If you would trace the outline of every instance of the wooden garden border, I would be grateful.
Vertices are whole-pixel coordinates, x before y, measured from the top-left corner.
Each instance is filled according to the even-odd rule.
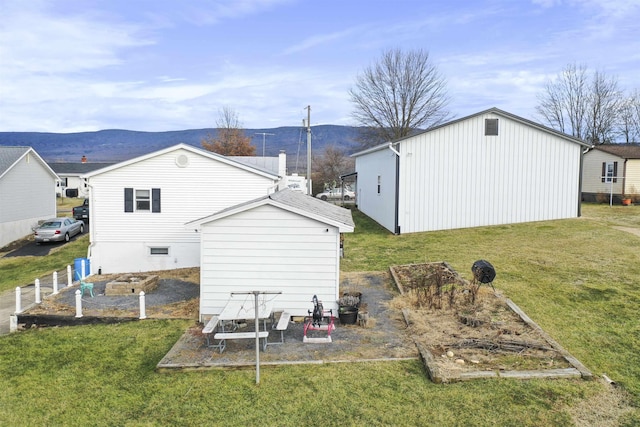
[[[513,370],[507,371],[491,370],[449,373],[443,372],[438,365],[434,356],[427,347],[418,341],[417,337],[413,336],[412,338],[418,350],[429,377],[435,383],[446,383],[491,378],[541,379],[546,378],[575,378],[592,379],[593,375],[584,365],[553,339],[538,325],[530,318],[510,299],[506,299],[507,306],[515,313],[531,328],[539,333],[543,339],[567,361],[573,367],[561,369],[537,370]],[[394,266],[390,266],[389,270],[396,286],[401,294],[405,293],[398,276],[395,271]],[[458,273],[446,262],[424,263],[443,265],[460,278]],[[402,312],[406,326],[410,325],[408,310],[403,308]],[[402,266],[421,265],[425,264],[409,264]]]

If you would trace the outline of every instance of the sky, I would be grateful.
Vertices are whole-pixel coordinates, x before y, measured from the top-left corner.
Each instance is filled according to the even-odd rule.
[[[250,129],[301,126],[310,105],[312,124],[355,125],[349,93],[358,75],[389,49],[424,50],[444,78],[451,101],[447,109],[457,118],[495,107],[540,123],[535,108],[546,81],[557,76],[568,64],[579,64],[617,78],[622,91],[640,90],[640,0],[128,0],[0,0],[0,131],[76,132],[118,129],[145,131],[165,131],[216,127],[222,108],[235,110],[243,127]]]

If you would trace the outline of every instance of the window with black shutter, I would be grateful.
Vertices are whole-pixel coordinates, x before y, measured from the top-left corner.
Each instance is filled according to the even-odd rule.
[[[152,190],[152,212],[156,213],[161,212],[161,206],[160,195],[161,191],[159,188],[155,188],[153,189]]]
[[[133,188],[125,188],[124,191],[124,211],[127,212],[132,212],[134,211],[133,204]]]

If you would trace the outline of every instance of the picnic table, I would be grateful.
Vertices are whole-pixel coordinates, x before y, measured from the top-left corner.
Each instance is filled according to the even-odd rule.
[[[266,349],[268,335],[267,326],[267,322],[272,318],[273,304],[273,296],[269,296],[263,295],[262,298],[256,298],[254,294],[232,294],[229,300],[221,312],[217,317],[220,322],[221,331],[214,334],[214,339],[218,340],[218,343],[210,346],[219,349],[220,353],[224,351],[227,339],[264,339],[263,350]],[[256,319],[257,313],[257,320],[262,320],[263,330],[259,330],[251,332],[233,332],[237,330],[238,320]],[[256,300],[258,301],[257,310],[256,314]],[[260,324],[256,322],[257,327]]]

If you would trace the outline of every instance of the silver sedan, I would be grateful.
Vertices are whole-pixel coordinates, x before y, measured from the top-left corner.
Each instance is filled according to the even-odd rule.
[[[72,236],[84,233],[84,222],[70,218],[66,218],[55,218],[45,221],[34,230],[34,234],[36,245],[45,242],[63,241],[68,242]]]

